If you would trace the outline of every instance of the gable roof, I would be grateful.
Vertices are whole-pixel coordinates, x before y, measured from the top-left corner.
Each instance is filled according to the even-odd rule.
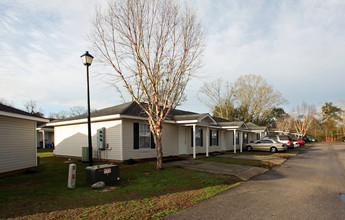
[[[212,116],[211,116],[207,113],[199,114],[195,113],[193,114],[181,115],[177,115],[172,118],[176,121],[179,121],[181,123],[186,123],[186,122],[190,123],[201,122],[203,119],[208,118],[212,121],[213,124],[217,124],[217,123]]]
[[[141,117],[147,117],[147,115],[140,107],[136,102],[129,102],[127,103],[122,104],[115,106],[106,108],[99,110],[94,111],[90,113],[91,117],[99,117],[103,116],[116,115],[120,114],[121,115],[125,115]],[[169,113],[169,116],[166,118],[169,120],[173,119],[175,115],[176,116],[190,114],[188,115],[195,114],[197,115],[197,113],[180,110],[176,109],[172,109]],[[77,116],[60,120],[56,120],[53,122],[74,120],[87,118],[87,114]]]
[[[211,116],[209,113],[198,113],[176,109],[171,109],[167,118],[169,120],[175,121],[175,123],[187,124],[200,123],[204,118],[209,118],[213,125],[217,125],[223,128],[228,129],[250,129],[246,122],[240,121],[230,121],[226,119]],[[136,102],[130,102],[98,110],[91,112],[91,121],[106,120],[124,118],[131,116],[142,118],[147,118],[147,115]],[[87,113],[79,116],[69,118],[61,120],[55,120],[49,123],[48,126],[54,126],[66,124],[77,123],[85,123],[87,118]],[[251,122],[252,126],[257,126],[255,130],[258,128],[261,130],[267,127],[260,127],[252,123]],[[147,105],[145,102],[141,104]]]
[[[9,117],[25,119],[29,120],[45,122],[48,122],[49,120],[44,118],[24,111],[10,106],[5,105],[0,103],[0,115]]]
[[[251,122],[247,122],[249,123],[246,123],[249,129],[256,130],[264,130],[268,128],[265,126],[260,126],[255,124]]]

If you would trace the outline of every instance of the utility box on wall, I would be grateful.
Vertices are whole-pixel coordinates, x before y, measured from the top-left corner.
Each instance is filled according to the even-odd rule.
[[[97,146],[98,150],[105,150],[106,144],[106,136],[105,132],[106,130],[104,127],[97,130]]]
[[[82,162],[89,162],[89,148],[87,147],[82,147]]]
[[[94,184],[94,183],[102,181],[106,183],[104,184],[110,185],[108,184],[113,184],[120,180],[120,174],[119,167],[116,165],[108,164],[104,164],[102,165],[90,166],[86,167],[86,173],[87,183],[90,185]]]

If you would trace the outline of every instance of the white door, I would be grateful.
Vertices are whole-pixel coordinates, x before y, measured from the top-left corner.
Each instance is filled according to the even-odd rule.
[[[179,146],[179,154],[182,155],[187,154],[186,136],[186,128],[184,127],[179,127],[179,139],[178,137],[179,143],[178,142]]]

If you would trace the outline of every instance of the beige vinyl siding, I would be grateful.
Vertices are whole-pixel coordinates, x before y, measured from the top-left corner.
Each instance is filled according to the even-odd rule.
[[[147,121],[125,120],[123,122],[123,160],[133,159],[154,158],[156,157],[156,149],[134,149],[133,144],[133,123],[145,124],[149,123]],[[178,142],[178,127],[175,125],[165,123],[163,127],[162,136],[162,140],[163,156],[174,156],[179,154]]]
[[[36,150],[36,141],[35,137],[36,131],[36,122],[28,120],[12,118],[10,117],[0,116],[0,173],[8,172],[28,168],[33,167],[37,165]]]
[[[122,156],[121,144],[121,120],[114,121],[94,122],[91,123],[92,142],[93,150],[93,158],[98,158],[99,156],[103,159],[116,160],[121,160]],[[87,123],[82,124],[68,125],[60,126],[56,126],[54,130],[55,134],[55,154],[59,156],[65,156],[82,157],[82,147],[88,147],[88,140]],[[109,147],[109,149],[104,151],[97,151],[97,130],[102,127],[106,127],[106,143]]]
[[[250,143],[252,141],[256,141],[257,139],[257,134],[255,133],[248,133],[248,143]]]

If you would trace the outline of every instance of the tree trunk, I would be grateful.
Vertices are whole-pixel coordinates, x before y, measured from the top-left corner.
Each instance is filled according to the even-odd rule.
[[[156,148],[157,159],[156,170],[160,170],[164,169],[163,164],[163,160],[162,143],[162,131],[161,133],[162,128],[160,126],[155,132],[154,136],[154,140]]]

